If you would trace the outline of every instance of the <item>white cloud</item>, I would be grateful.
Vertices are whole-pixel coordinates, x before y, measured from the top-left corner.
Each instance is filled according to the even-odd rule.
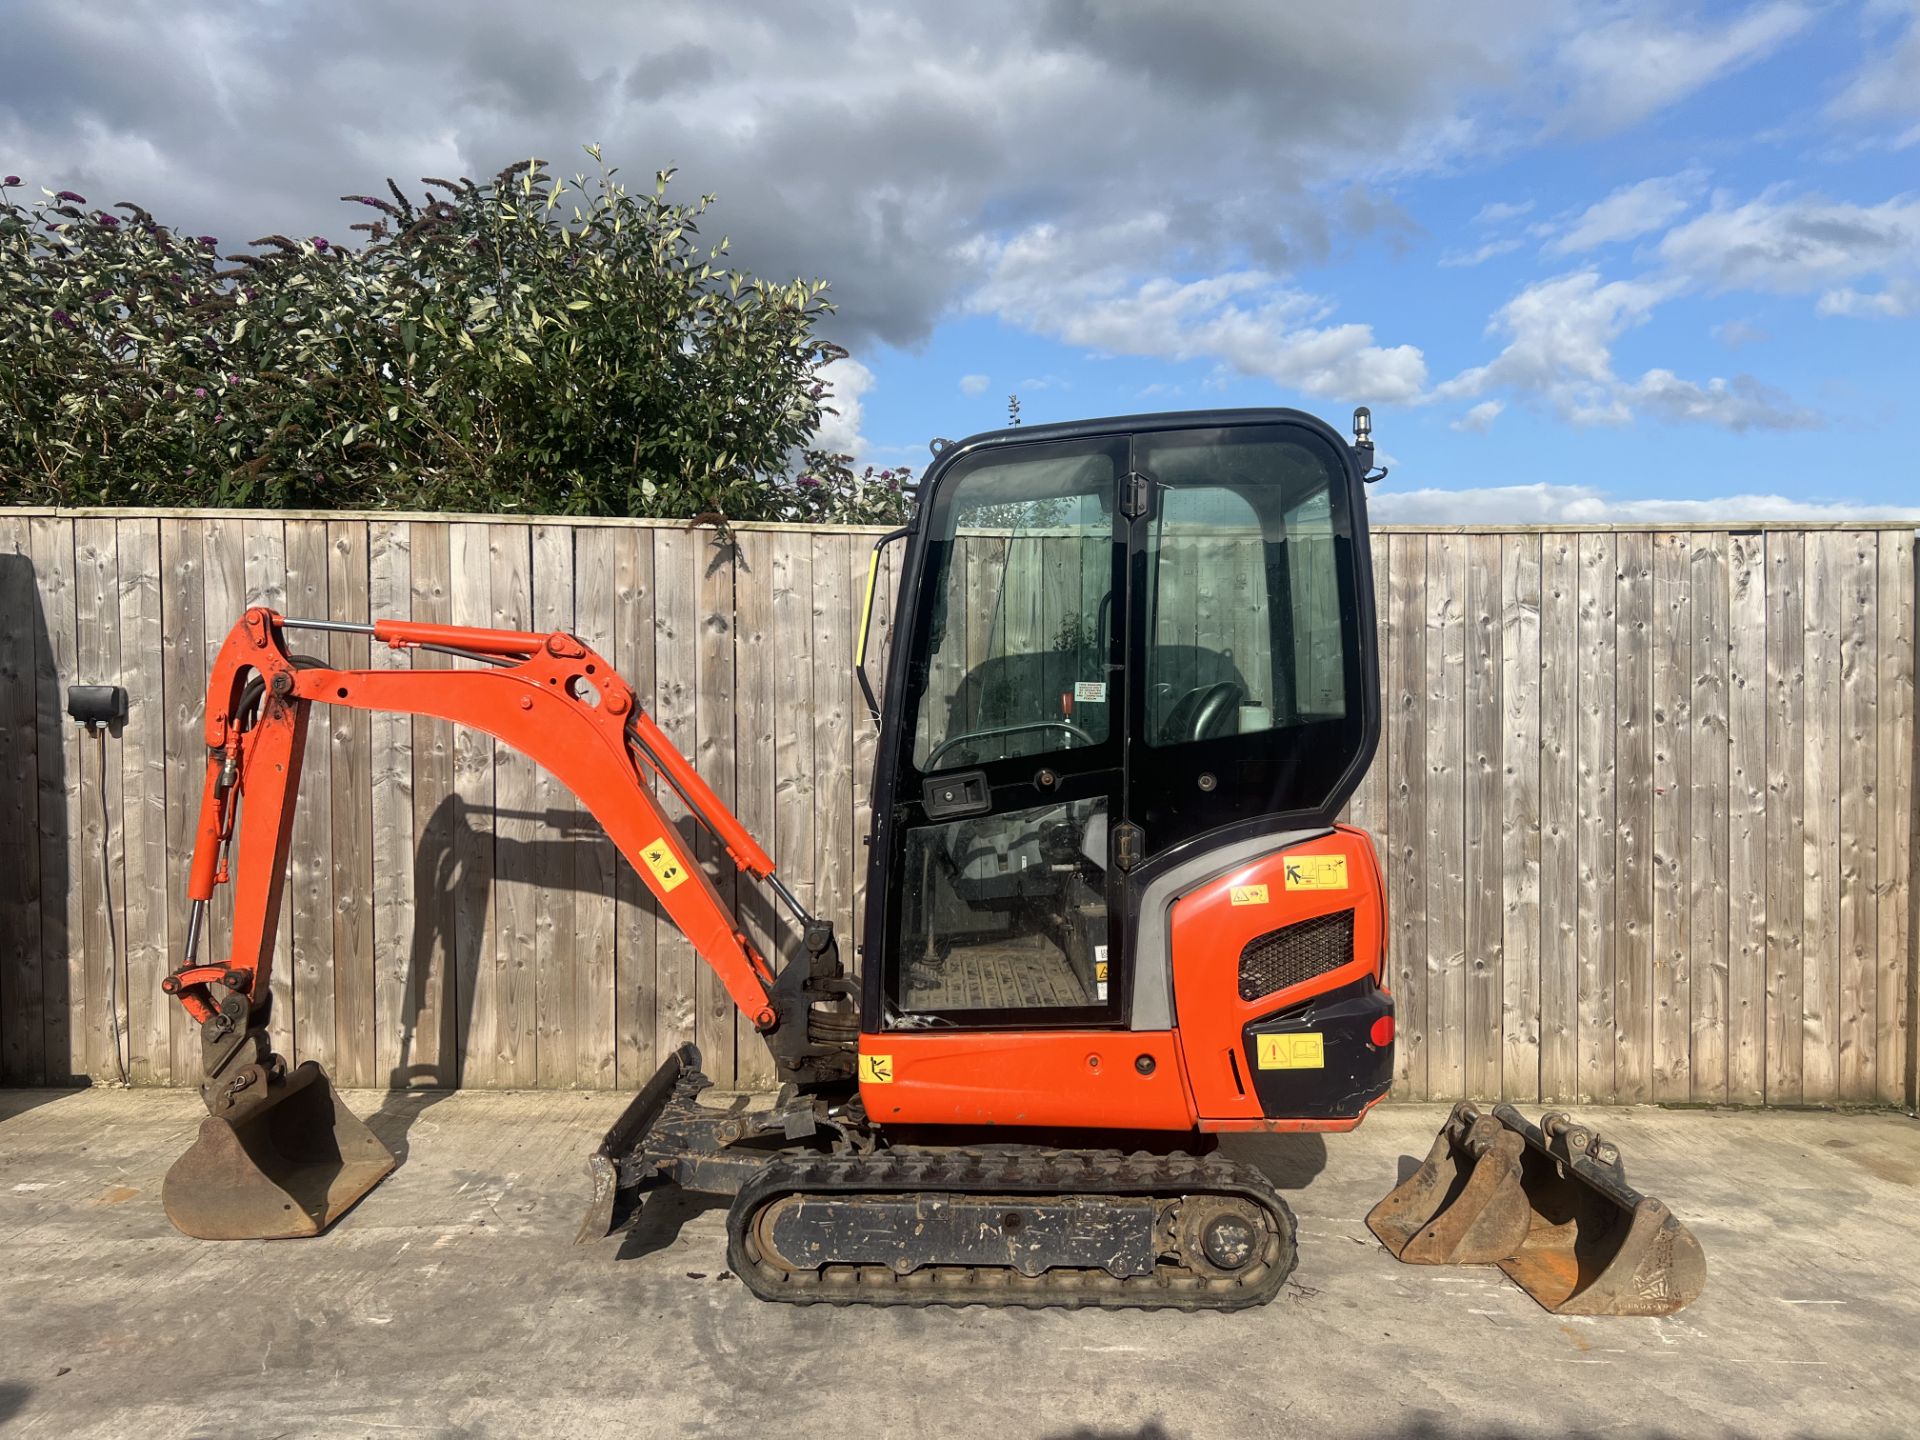
[[[1658,12],[1628,13],[1597,25],[1580,16],[1558,57],[1567,74],[1566,122],[1583,131],[1603,133],[1624,129],[1693,94],[1714,81],[1768,56],[1803,29],[1814,16],[1810,6],[1779,0],[1733,18],[1723,24],[1695,26],[1672,23]]]
[[[1711,424],[1735,430],[1810,428],[1820,423],[1818,416],[1750,376],[1694,382],[1657,367],[1630,381],[1615,374],[1612,353],[1614,342],[1628,330],[1644,323],[1658,306],[1685,288],[1679,277],[1604,282],[1594,270],[1583,270],[1529,285],[1498,311],[1488,329],[1509,339],[1498,356],[1435,387],[1430,398],[1445,400],[1476,397],[1498,389],[1542,400],[1559,417],[1577,425],[1629,423],[1640,410],[1662,420]]]
[[[1819,196],[1787,197],[1776,189],[1740,206],[1722,204],[1666,233],[1658,252],[1674,270],[1712,288],[1798,293],[1821,289],[1851,279],[1920,263],[1920,199],[1897,198],[1872,206],[1827,201]]]
[[[1476,225],[1493,225],[1519,218],[1531,212],[1535,206],[1535,200],[1527,200],[1519,202],[1490,202],[1482,206],[1471,222]]]
[[[1738,349],[1748,345],[1762,343],[1771,338],[1770,333],[1756,324],[1738,319],[1732,319],[1713,326],[1712,334],[1730,349]]]
[[[1507,237],[1488,241],[1470,251],[1450,251],[1442,254],[1438,262],[1440,266],[1450,268],[1476,266],[1500,255],[1509,253],[1520,248],[1525,241],[1517,237]]]
[[[1816,307],[1819,314],[1826,316],[1845,316],[1863,318],[1901,318],[1920,314],[1920,283],[1908,280],[1895,280],[1881,291],[1864,293],[1851,288],[1836,289],[1823,294]]]
[[[1593,487],[1543,483],[1497,487],[1393,489],[1390,478],[1369,494],[1369,516],[1377,522],[1415,524],[1559,524],[1650,523],[1719,525],[1738,522],[1910,520],[1920,524],[1920,509],[1845,501],[1805,501],[1774,494],[1742,493],[1700,500],[1624,499]]]
[[[862,397],[872,389],[875,377],[868,367],[850,356],[828,362],[815,373],[829,389],[823,405],[827,411],[814,437],[813,447],[834,454],[850,455],[857,461],[865,456],[869,447],[865,436],[861,433]]]
[[[1047,224],[1031,227],[1003,242],[976,242],[974,254],[988,270],[988,278],[969,300],[969,309],[998,316],[1004,322],[1099,354],[1153,357],[1174,362],[1213,359],[1241,375],[1259,377],[1310,396],[1382,403],[1411,400],[1424,389],[1427,368],[1421,350],[1410,345],[1380,347],[1367,323],[1323,324],[1332,307],[1323,299],[1291,289],[1271,273],[1256,269],[1232,270],[1189,281],[1137,269],[1124,258],[1130,232],[1168,222],[1156,214],[1098,232],[1069,234]]]
[[[1498,400],[1487,400],[1472,406],[1464,415],[1452,422],[1450,428],[1460,432],[1486,433],[1505,408],[1504,403]]]
[[[969,396],[977,396],[984,393],[990,384],[990,377],[984,374],[973,373],[961,376],[958,385],[961,392]]]
[[[1897,120],[1920,114],[1920,5],[1906,4],[1907,25],[1899,39],[1890,45],[1874,44],[1864,47],[1869,58],[1829,107],[1829,113],[1837,118],[1860,121]],[[1896,146],[1903,147],[1920,141],[1920,125],[1896,137]],[[1889,12],[1897,7],[1881,4],[1878,9]]]
[[[1649,179],[1617,189],[1572,220],[1546,247],[1549,254],[1566,255],[1591,250],[1603,245],[1633,239],[1667,225],[1689,209],[1705,177],[1700,171],[1689,171],[1677,175]]]
[[[678,195],[718,194],[706,228],[730,235],[738,264],[774,279],[821,276],[836,284],[835,339],[915,345],[979,282],[952,252],[969,237],[1049,221],[1071,230],[1096,225],[1155,194],[1183,220],[1148,259],[1156,272],[1254,264],[1282,272],[1362,236],[1401,243],[1408,222],[1384,187],[1395,177],[1450,168],[1535,119],[1524,83],[1560,32],[1553,9],[1501,0],[1379,0],[1363,7],[1136,0],[1123,4],[981,0],[973,4],[608,5],[590,0],[431,0],[235,6],[228,0],[174,0],[164,7],[5,0],[6,82],[0,86],[0,153],[10,174],[151,204],[161,219],[229,241],[275,232],[332,235],[359,215],[333,198],[426,174],[492,176],[504,162],[538,153],[565,174],[582,165],[578,144],[595,139],[640,189],[656,166],[679,165]]]
[[[1654,368],[1622,390],[1623,399],[1635,409],[1668,421],[1710,424],[1741,432],[1753,429],[1815,429],[1822,423],[1819,415],[1800,406],[1782,391],[1749,375],[1709,379],[1705,384],[1681,378],[1669,370]]]
[[[1489,324],[1489,332],[1509,336],[1509,343],[1491,363],[1467,371],[1435,388],[1439,399],[1479,395],[1498,385],[1549,397],[1565,418],[1598,419],[1612,406],[1619,383],[1611,367],[1611,343],[1628,328],[1644,323],[1655,307],[1677,290],[1674,285],[1651,281],[1602,281],[1597,272],[1587,269],[1529,285],[1504,305]]]

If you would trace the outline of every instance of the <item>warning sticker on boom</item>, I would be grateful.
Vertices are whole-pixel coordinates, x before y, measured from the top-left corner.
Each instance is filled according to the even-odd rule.
[[[1324,1069],[1324,1054],[1323,1035],[1319,1031],[1287,1034],[1257,1034],[1257,1064],[1260,1069]]]
[[[1289,891],[1328,890],[1344,890],[1348,888],[1347,859],[1346,855],[1283,855],[1285,889]]]
[[[1269,893],[1267,885],[1243,885],[1231,887],[1229,903],[1233,906],[1262,905],[1269,903]]]
[[[643,857],[663,892],[670,892],[687,879],[686,872],[672,850],[668,846],[663,836],[644,847]]]

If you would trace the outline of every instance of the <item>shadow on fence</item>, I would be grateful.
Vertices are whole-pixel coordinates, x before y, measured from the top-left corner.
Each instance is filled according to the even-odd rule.
[[[405,1163],[407,1131],[422,1114],[466,1082],[471,1048],[491,1040],[473,1032],[479,966],[491,895],[502,882],[592,896],[640,909],[648,922],[671,926],[623,856],[614,851],[611,866],[586,859],[594,849],[611,846],[597,818],[585,810],[554,808],[535,811],[476,805],[452,793],[435,806],[417,840],[414,870],[414,925],[409,947],[397,1057],[386,1078],[387,1094],[371,1123]],[[764,888],[751,882],[738,887],[737,913],[753,932],[775,937],[776,962],[799,948],[801,941],[789,918],[777,912]],[[498,833],[500,821],[538,823],[545,832],[532,839]],[[698,849],[696,822],[684,817],[677,825],[688,847]],[[727,873],[715,879],[724,895],[734,891]]]
[[[68,967],[69,822],[61,676],[57,673],[52,640],[31,556],[0,551],[0,1084],[27,1086],[85,1084],[72,1065],[75,996],[71,995]]]

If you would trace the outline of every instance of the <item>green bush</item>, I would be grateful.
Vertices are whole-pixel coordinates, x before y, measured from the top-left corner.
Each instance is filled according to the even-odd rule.
[[[426,179],[427,199],[412,200],[389,180],[386,195],[344,197],[363,213],[358,244],[270,235],[223,259],[215,237],[180,235],[129,202],[98,211],[70,190],[22,205],[15,176],[0,185],[0,503],[379,508],[887,522],[903,513],[902,472],[853,472],[849,459],[807,448],[832,400],[820,372],[844,352],[815,333],[829,306],[824,282],[767,283],[728,266],[726,240],[706,246],[698,232],[714,197],[687,206],[666,198],[672,171],[658,173],[651,194],[632,195],[610,169],[557,180],[536,160],[509,167],[488,183]]]

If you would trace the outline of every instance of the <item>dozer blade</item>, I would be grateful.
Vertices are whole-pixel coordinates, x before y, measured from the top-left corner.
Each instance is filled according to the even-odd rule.
[[[687,1042],[674,1051],[636,1095],[610,1129],[588,1163],[592,1192],[575,1244],[585,1244],[604,1237],[611,1231],[617,1198],[622,1190],[619,1163],[639,1147],[671,1101],[683,1076],[700,1077],[701,1055],[695,1046]]]
[[[322,1232],[396,1167],[396,1158],[383,1142],[341,1102],[319,1064],[308,1061],[281,1080],[256,1079],[261,1093],[203,1121],[196,1142],[172,1165],[163,1182],[163,1208],[170,1221],[185,1234],[203,1239],[269,1239],[313,1236]]]
[[[1487,1117],[1465,1103],[1455,1107],[1422,1168],[1370,1212],[1367,1224],[1392,1252],[1411,1263],[1494,1263],[1551,1313],[1583,1315],[1665,1315],[1683,1308],[1701,1293],[1707,1276],[1704,1255],[1696,1238],[1661,1202],[1628,1186],[1617,1149],[1563,1113],[1547,1114],[1536,1128],[1510,1106],[1500,1105]]]

